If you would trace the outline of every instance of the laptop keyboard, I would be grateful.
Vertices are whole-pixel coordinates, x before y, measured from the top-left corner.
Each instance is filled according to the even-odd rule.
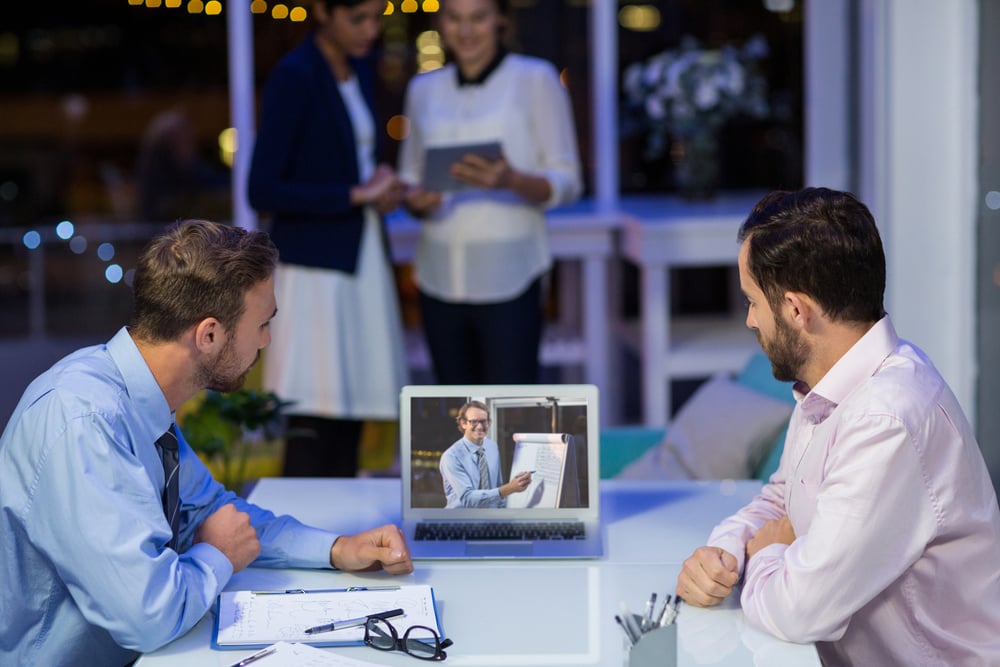
[[[466,540],[572,540],[585,538],[585,527],[583,522],[549,522],[515,523],[421,522],[416,525],[415,539],[433,541]]]

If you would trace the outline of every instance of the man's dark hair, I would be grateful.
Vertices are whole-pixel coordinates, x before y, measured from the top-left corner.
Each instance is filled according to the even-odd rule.
[[[279,253],[267,234],[204,220],[188,220],[174,223],[162,234],[151,240],[140,256],[133,281],[134,304],[130,331],[136,339],[151,342],[176,341],[184,331],[207,317],[216,317],[226,330],[232,330],[245,310],[245,294],[255,285],[271,276],[277,263]]]
[[[876,224],[868,208],[852,194],[825,188],[807,188],[797,191],[775,191],[761,198],[741,227],[738,236],[740,242],[748,241],[748,271],[765,294],[772,309],[777,310],[784,294],[789,291],[807,294],[819,304],[831,319],[844,322],[875,322],[885,314],[883,300],[886,282],[885,255]]]

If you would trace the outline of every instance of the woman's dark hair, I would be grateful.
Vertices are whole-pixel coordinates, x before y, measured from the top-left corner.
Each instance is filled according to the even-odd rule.
[[[789,291],[805,293],[815,300],[832,320],[848,322],[875,322],[885,314],[883,300],[886,282],[885,255],[877,227],[869,209],[852,194],[825,188],[807,188],[797,191],[775,191],[762,198],[742,225],[738,237],[741,242],[748,241],[748,271],[764,293],[772,309],[777,310],[784,294]]]
[[[139,258],[133,284],[134,304],[130,330],[136,339],[151,342],[176,341],[184,331],[207,317],[216,317],[226,330],[232,330],[244,312],[246,293],[254,286],[272,275],[278,260],[278,251],[267,234],[204,220],[187,220],[173,224],[162,234],[151,240]]]

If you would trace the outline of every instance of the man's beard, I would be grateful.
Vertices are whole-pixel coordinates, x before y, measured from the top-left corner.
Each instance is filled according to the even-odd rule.
[[[242,388],[248,374],[259,358],[260,352],[258,351],[254,362],[242,372],[238,369],[233,338],[229,338],[216,359],[200,366],[198,374],[199,385],[213,391],[226,393],[236,391]]]
[[[795,330],[781,317],[775,316],[775,337],[773,341],[763,340],[759,330],[756,331],[758,342],[771,363],[773,376],[779,381],[788,382],[800,380],[800,373],[809,357],[810,351],[808,344],[803,340],[801,334]]]

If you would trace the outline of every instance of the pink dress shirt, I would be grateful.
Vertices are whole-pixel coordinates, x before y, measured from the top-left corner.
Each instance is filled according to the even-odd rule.
[[[1000,511],[987,469],[971,428],[951,390],[919,348],[899,339],[887,315],[865,334],[806,395],[795,390],[796,402],[780,466],[756,499],[715,528],[708,542],[736,555],[744,579],[740,602],[749,623],[790,642],[816,642],[824,665],[888,666],[965,665],[1000,665]],[[792,545],[770,544],[744,564],[746,544],[761,524],[788,514],[797,537]]]

